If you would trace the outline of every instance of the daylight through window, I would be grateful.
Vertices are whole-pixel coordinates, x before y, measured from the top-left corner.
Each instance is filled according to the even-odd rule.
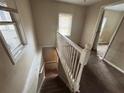
[[[9,53],[10,58],[11,56],[12,61],[15,61],[14,58],[15,60],[18,54],[22,48],[23,46],[22,39],[19,32],[19,27],[18,29],[16,21],[12,12],[3,10],[0,10],[0,35],[2,40],[2,44],[3,42],[5,49],[6,47],[7,53]]]
[[[62,35],[70,36],[71,35],[72,21],[72,14],[60,13],[59,16],[59,30],[58,28],[59,33],[64,34]]]

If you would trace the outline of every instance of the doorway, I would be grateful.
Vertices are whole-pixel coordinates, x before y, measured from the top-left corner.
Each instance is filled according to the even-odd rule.
[[[97,54],[101,59],[105,59],[103,58],[106,56],[107,52],[108,51],[110,46],[111,46],[111,44],[114,39],[114,37],[115,37],[121,22],[124,14],[124,11],[119,7],[122,7],[118,5],[118,6],[116,5],[114,6],[108,6],[104,8],[104,11],[103,16],[101,20],[101,22],[99,26],[100,26],[99,33],[99,37],[97,41]]]

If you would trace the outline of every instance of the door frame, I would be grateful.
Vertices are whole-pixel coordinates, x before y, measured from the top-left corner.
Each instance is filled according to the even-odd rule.
[[[124,3],[124,1],[123,0],[121,1],[117,1],[117,2],[106,5],[101,6],[98,19],[97,22],[95,32],[95,34],[92,40],[93,40],[93,50],[97,51],[97,46],[99,38],[100,32],[102,31],[100,31],[102,23],[103,17],[104,17],[105,7],[110,6],[116,5],[119,4]],[[118,32],[120,26],[124,19],[124,15],[123,15],[120,22],[117,27],[116,30],[115,30],[113,35],[112,36],[107,49],[106,52],[103,57],[100,57],[101,60],[104,60],[106,56],[108,51],[109,51],[109,49],[115,38]]]
[[[106,51],[105,54],[104,54],[102,59],[105,59],[106,56],[109,50],[109,49],[111,46],[117,34],[122,23],[124,19],[124,13],[121,19],[119,24],[118,25],[111,38]]]

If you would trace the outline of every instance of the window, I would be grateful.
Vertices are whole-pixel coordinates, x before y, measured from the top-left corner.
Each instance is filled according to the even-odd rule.
[[[64,35],[69,36],[71,35],[72,21],[72,14],[60,13],[59,16],[59,27],[58,32]]]
[[[5,49],[13,64],[15,64],[17,62],[17,58],[18,56],[21,52],[25,43],[24,43],[21,35],[20,35],[21,33],[19,32],[19,28],[14,16],[14,12],[12,12],[10,8],[9,10],[7,9],[5,8],[7,7],[3,7],[2,11],[1,9],[0,12],[0,38],[2,42],[3,46]]]

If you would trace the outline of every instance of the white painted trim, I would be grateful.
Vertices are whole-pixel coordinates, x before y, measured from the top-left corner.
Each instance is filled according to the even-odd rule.
[[[39,47],[41,48],[45,48],[46,46],[46,48],[53,47],[57,47],[54,45],[43,45]]]
[[[122,23],[124,19],[124,15],[123,15],[120,21],[120,22],[117,27],[111,38],[107,48],[105,54],[103,56],[103,60],[105,58],[113,42],[119,30],[120,26]]]
[[[104,12],[104,8],[102,7],[101,6],[100,10],[96,24],[95,23],[94,33],[89,42],[89,44],[92,46],[90,47],[96,49],[96,44],[97,40],[96,42],[97,38],[97,35],[99,35],[99,27],[103,17]]]
[[[124,74],[124,70],[121,69],[117,66],[113,64],[109,61],[105,59],[102,60],[104,61],[110,65],[111,66],[118,70],[120,72]]]
[[[55,61],[46,61],[45,64],[52,64],[56,63],[57,64],[59,62]]]
[[[44,63],[41,68],[40,73],[42,73],[44,69]]]

